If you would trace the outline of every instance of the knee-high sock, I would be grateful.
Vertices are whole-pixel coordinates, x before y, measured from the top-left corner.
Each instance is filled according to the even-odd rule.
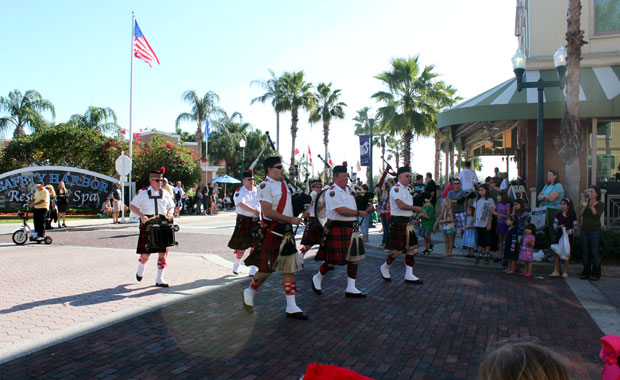
[[[325,275],[329,270],[333,269],[333,267],[329,267],[326,262],[323,262],[319,269],[319,273],[322,275]]]
[[[413,267],[415,264],[414,256],[412,255],[406,255],[406,265],[409,266]]]
[[[392,254],[390,254],[385,258],[387,259],[385,261],[387,265],[391,265],[392,263],[395,259],[396,258],[392,257]]]
[[[143,259],[141,256],[138,261],[139,261],[137,272],[136,272],[138,276],[142,277],[144,273],[145,267],[145,265],[148,259]]]
[[[356,279],[357,272],[358,268],[358,263],[353,263],[349,262],[348,264],[347,262],[347,276],[352,279]]]
[[[250,290],[251,288],[254,292],[255,291],[262,285],[262,282],[258,282],[256,279],[256,277],[255,275],[252,279],[250,286]]]
[[[296,304],[295,296],[297,292],[296,285],[296,281],[283,281],[282,284],[285,292],[287,305],[286,310],[287,313],[296,313],[302,311]]]
[[[241,258],[243,257],[244,251],[236,250],[233,252],[235,253],[235,257],[233,267],[233,272],[237,272],[240,264]]]
[[[163,276],[167,263],[166,258],[162,257],[158,257],[158,267],[156,283],[165,283]]]

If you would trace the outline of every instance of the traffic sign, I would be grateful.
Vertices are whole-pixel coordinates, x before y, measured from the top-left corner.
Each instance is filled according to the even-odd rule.
[[[128,176],[131,170],[132,163],[131,159],[122,152],[122,153],[117,159],[115,163],[115,168],[118,174],[122,176]]]

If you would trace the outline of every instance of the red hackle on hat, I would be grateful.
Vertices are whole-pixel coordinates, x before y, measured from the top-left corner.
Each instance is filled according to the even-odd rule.
[[[165,172],[165,167],[162,166],[160,169],[162,173],[162,176]]]
[[[348,165],[347,161],[343,161],[342,166],[348,167]]]

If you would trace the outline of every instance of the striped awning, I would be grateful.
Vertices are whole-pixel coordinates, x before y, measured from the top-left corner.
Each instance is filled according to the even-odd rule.
[[[495,121],[537,119],[538,89],[530,88],[517,92],[516,87],[516,79],[514,77],[479,95],[465,101],[439,114],[438,119],[439,128],[477,122],[491,122]],[[597,118],[620,117],[620,66],[603,66],[601,67],[582,67],[579,95],[580,105],[580,118]],[[544,88],[544,107],[545,119],[558,119],[563,116],[565,100],[564,92],[558,88]],[[542,76],[543,80],[559,80],[556,70],[542,70],[540,71],[525,71],[524,80],[529,82],[536,81]]]

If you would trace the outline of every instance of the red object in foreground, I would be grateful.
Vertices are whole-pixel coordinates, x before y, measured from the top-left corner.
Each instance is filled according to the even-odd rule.
[[[373,380],[372,378],[366,377],[358,373],[348,369],[331,365],[320,365],[315,362],[308,365],[306,373],[303,378],[303,380]]]

